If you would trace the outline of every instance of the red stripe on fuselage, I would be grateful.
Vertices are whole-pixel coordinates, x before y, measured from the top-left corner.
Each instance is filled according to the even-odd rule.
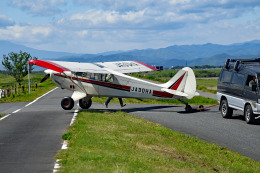
[[[82,79],[74,77],[73,77],[70,79],[77,80],[78,80],[92,84],[93,84],[97,85],[111,88],[116,89],[127,91],[131,92],[130,91],[131,87],[129,86],[114,84],[100,81],[96,81],[87,79]],[[153,96],[160,97],[172,98],[175,95],[165,92],[153,90]],[[54,74],[54,75],[66,78],[68,78],[64,75],[58,74]]]
[[[164,97],[171,98],[175,95],[165,92],[153,90],[153,96],[160,97]]]

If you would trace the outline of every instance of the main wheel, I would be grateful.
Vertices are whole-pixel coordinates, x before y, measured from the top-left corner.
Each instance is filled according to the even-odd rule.
[[[244,113],[245,120],[247,124],[252,124],[253,123],[255,119],[252,109],[251,105],[247,104],[249,105],[246,105]]]
[[[228,107],[228,101],[225,99],[223,99],[220,104],[220,108],[221,114],[223,118],[231,118],[233,113],[233,109]]]
[[[74,106],[74,100],[70,97],[66,97],[62,99],[61,103],[61,107],[65,110],[71,110]]]
[[[79,104],[82,109],[88,109],[92,104],[92,100],[90,99],[89,98],[88,102],[86,98],[81,99],[79,100]]]

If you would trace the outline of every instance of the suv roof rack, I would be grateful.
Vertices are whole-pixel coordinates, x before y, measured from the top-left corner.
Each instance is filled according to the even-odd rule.
[[[250,62],[256,62],[260,63],[260,58],[255,58],[257,59],[230,59],[229,58],[230,62],[234,62],[238,61],[242,63],[245,62],[245,63]]]
[[[224,68],[228,69],[230,68],[229,64],[230,62],[234,63],[233,69],[234,68],[237,72],[239,69],[239,64],[248,64],[259,63],[260,65],[260,58],[255,58],[257,59],[227,59],[225,64],[224,67]]]

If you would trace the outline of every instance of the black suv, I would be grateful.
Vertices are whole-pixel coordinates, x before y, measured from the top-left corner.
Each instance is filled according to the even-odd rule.
[[[241,110],[244,114],[245,119],[248,124],[253,123],[255,119],[260,113],[260,92],[259,87],[260,81],[260,58],[258,59],[227,59],[225,64],[220,74],[218,83],[217,92],[217,99],[220,104],[219,108],[223,117],[226,118],[231,118],[234,110]]]

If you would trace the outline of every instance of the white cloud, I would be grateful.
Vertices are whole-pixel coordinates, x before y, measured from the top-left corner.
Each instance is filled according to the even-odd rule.
[[[27,43],[36,43],[44,41],[45,41],[52,36],[50,35],[53,34],[53,30],[52,27],[48,26],[22,26],[17,25],[13,26],[9,26],[5,28],[0,29],[0,40],[7,40],[20,42]]]
[[[55,15],[56,14],[61,12],[60,6],[64,6],[66,4],[65,1],[66,0],[13,0],[11,3],[12,6],[19,8],[34,15],[47,16]]]
[[[140,28],[142,26],[142,22],[145,22],[145,10],[141,11],[132,12],[132,11],[128,12],[124,12],[122,13],[115,11],[104,11],[92,9],[82,13],[77,13],[70,16],[66,18],[63,18],[57,21],[58,26],[65,26],[71,28],[97,28],[101,29],[110,28],[116,28],[118,29],[123,28],[127,28],[133,26],[138,27],[138,23]]]
[[[10,26],[15,24],[14,20],[13,19],[6,16],[7,15],[0,14],[0,27]]]
[[[259,30],[259,19],[254,14],[256,10],[260,11],[258,0],[218,0],[214,1],[210,0],[134,0],[129,1],[123,0],[74,0],[73,6],[68,6],[68,1],[62,0],[38,0],[34,1],[30,0],[12,0],[13,6],[21,9],[31,14],[36,18],[42,15],[47,16],[51,16],[60,12],[60,16],[56,15],[54,20],[50,18],[51,23],[43,24],[28,24],[25,26],[14,25],[12,18],[8,27],[0,29],[0,39],[15,41],[19,43],[24,43],[28,46],[40,49],[86,53],[95,53],[114,50],[124,50],[163,47],[174,44],[202,44],[206,42],[225,44],[243,41],[243,40],[260,39]],[[63,6],[68,10],[73,9],[73,11],[63,13]],[[2,18],[9,19],[5,15]],[[0,16],[0,23],[1,25],[1,14]],[[81,10],[74,9],[76,7]]]

